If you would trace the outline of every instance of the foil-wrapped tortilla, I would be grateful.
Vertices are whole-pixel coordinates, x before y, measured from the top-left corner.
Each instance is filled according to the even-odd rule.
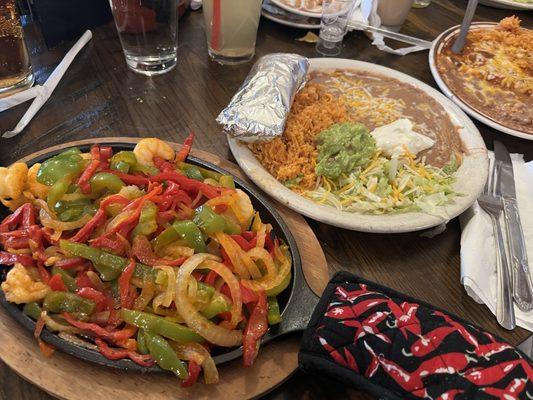
[[[309,62],[307,58],[296,54],[282,53],[274,53],[262,57],[258,60],[229,104],[217,117],[217,122],[223,125],[225,131],[242,141],[251,142],[268,141],[282,135],[287,117],[296,92],[305,85]]]

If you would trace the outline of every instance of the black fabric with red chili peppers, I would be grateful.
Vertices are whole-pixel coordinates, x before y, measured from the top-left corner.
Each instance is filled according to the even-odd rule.
[[[533,399],[533,364],[522,352],[491,334],[453,315],[389,289],[346,273],[341,272],[330,281],[304,335],[299,359],[303,368],[309,372],[324,373],[386,399],[499,399]]]

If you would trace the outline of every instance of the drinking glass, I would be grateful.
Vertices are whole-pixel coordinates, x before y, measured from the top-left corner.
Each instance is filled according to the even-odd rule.
[[[378,0],[377,12],[381,20],[382,28],[397,32],[400,30],[412,8],[413,0]]]
[[[240,64],[251,60],[255,53],[255,47],[258,27],[262,4],[262,0],[203,0],[203,10],[207,40],[208,52],[211,58],[221,64]]]
[[[330,56],[337,56],[341,51],[343,37],[346,33],[348,20],[350,14],[356,2],[355,0],[324,0],[322,4],[322,10],[321,27],[319,35],[319,40],[316,46],[317,52],[323,55]]]
[[[166,73],[177,65],[177,32],[178,10],[178,0],[109,0],[127,64],[133,71],[150,76]]]
[[[16,8],[15,0],[0,0],[0,97],[6,96],[29,87],[34,83],[34,76],[28,53],[24,39],[22,27]]]

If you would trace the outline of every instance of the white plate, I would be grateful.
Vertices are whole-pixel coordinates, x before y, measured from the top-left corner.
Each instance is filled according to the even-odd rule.
[[[367,232],[393,233],[415,231],[436,226],[446,221],[438,217],[423,213],[417,212],[399,214],[371,215],[339,211],[332,207],[318,204],[301,196],[287,188],[273,177],[260,163],[247,147],[233,138],[229,138],[229,145],[233,154],[239,165],[251,180],[272,197],[296,211],[306,216],[328,224],[348,229]],[[443,210],[450,219],[462,213],[473,203],[482,191],[487,176],[488,164],[487,151],[481,135],[470,119],[452,102],[439,92],[419,80],[400,72],[379,65],[353,60],[329,58],[310,59],[310,70],[349,69],[384,75],[412,85],[421,90],[440,103],[448,113],[453,123],[460,128],[460,136],[466,153],[462,164],[457,173],[457,179],[453,189],[465,195],[454,200],[454,204],[443,206]]]
[[[448,97],[472,117],[501,132],[524,139],[533,140],[533,135],[502,125],[489,116],[478,111],[473,108],[468,104],[464,102],[457,96],[450,89],[442,79],[438,70],[435,59],[436,53],[440,51],[442,47],[448,38],[458,33],[460,26],[458,25],[450,28],[441,34],[438,38],[433,41],[429,54],[429,63],[432,74],[437,84],[447,97]],[[486,23],[476,22],[471,25],[477,28],[492,27],[498,25],[495,23]]]
[[[275,5],[269,0],[265,0],[263,3],[262,10],[261,14],[266,18],[277,23],[287,26],[292,27],[304,29],[320,29],[320,19],[317,19],[291,13]]]
[[[533,10],[533,4],[520,3],[510,0],[480,0],[480,3],[489,6],[497,8],[505,9],[518,10]]]
[[[305,9],[301,9],[294,7],[291,6],[284,3],[280,0],[271,0],[275,5],[279,7],[292,13],[309,17],[319,18],[319,20],[322,16],[322,7],[320,6],[318,11],[310,11]]]

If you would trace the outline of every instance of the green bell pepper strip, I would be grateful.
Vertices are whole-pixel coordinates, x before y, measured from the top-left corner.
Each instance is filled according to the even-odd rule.
[[[219,183],[222,187],[230,189],[235,189],[235,185],[233,177],[230,175],[222,175],[221,177],[220,175]]]
[[[146,236],[150,235],[156,231],[158,227],[157,221],[158,207],[154,203],[150,201],[146,201],[142,208],[137,226],[133,229],[132,233],[133,237],[138,235],[142,235]]]
[[[162,336],[146,331],[145,334],[146,343],[150,354],[152,355],[156,362],[162,369],[171,371],[181,379],[186,379],[188,376],[188,372],[186,366],[179,358],[168,342]]]
[[[81,243],[77,243],[64,240],[60,240],[60,248],[66,251],[72,255],[84,258],[90,260],[104,281],[111,281],[118,278],[130,260]],[[154,280],[154,269],[146,265],[137,262],[133,277],[144,280]]]
[[[58,274],[60,275],[65,285],[70,292],[74,292],[77,290],[77,286],[74,278],[65,270],[61,268],[54,266],[51,271],[52,276]]]
[[[101,172],[94,175],[90,180],[91,193],[100,194],[106,191],[113,194],[120,192],[121,188],[125,186],[124,182],[117,176],[111,173]]]
[[[58,200],[55,204],[54,210],[58,216],[60,220],[64,222],[75,221],[81,218],[85,214],[94,215],[97,210],[95,206],[91,203],[91,198],[83,197],[77,200],[67,201]]]
[[[131,151],[120,151],[113,155],[110,161],[110,168],[114,170],[118,170],[122,172],[127,173],[134,168],[137,164],[137,160],[135,154]]]
[[[208,319],[210,319],[223,312],[230,311],[231,306],[229,300],[222,294],[218,292],[215,292],[210,301],[204,308],[200,310],[200,313]]]
[[[172,226],[176,231],[181,239],[182,238],[187,242],[190,247],[194,248],[196,253],[203,253],[207,252],[206,245],[201,232],[197,225],[193,222],[189,220],[184,220],[180,221],[177,221],[172,224]]]
[[[147,354],[150,352],[149,351],[146,344],[145,334],[143,329],[139,329],[137,333],[137,351],[141,354]]]
[[[275,325],[280,323],[281,321],[281,316],[278,302],[276,297],[272,296],[267,298],[268,306],[268,324],[271,325]]]
[[[221,216],[213,211],[211,207],[204,205],[195,210],[195,215],[193,221],[200,229],[208,234],[212,234],[216,232],[221,232],[225,230],[227,226],[226,220]]]
[[[182,169],[185,174],[187,177],[196,180],[201,181],[205,180],[203,175],[198,167],[194,165],[186,164],[183,169]]]
[[[156,254],[165,246],[181,238],[178,233],[173,227],[169,227],[164,230],[155,238],[151,242],[152,247]]]
[[[68,178],[72,181],[75,176],[82,172],[85,165],[84,161],[80,154],[80,150],[76,148],[72,148],[53,157],[43,162],[40,167],[36,178],[38,182],[46,185],[51,186],[59,180],[64,178]]]
[[[51,210],[55,209],[55,205],[67,192],[72,181],[72,177],[66,176],[57,180],[56,180],[50,189],[47,196],[47,202],[48,206]]]
[[[57,292],[53,291],[48,293],[45,298],[43,304],[43,308],[47,311],[58,313],[66,312],[69,313],[80,313],[88,315],[92,314],[94,312],[96,305],[93,301],[81,297],[73,293],[67,292]]]
[[[156,334],[183,344],[192,342],[201,343],[205,341],[202,337],[186,326],[175,323],[157,315],[135,310],[122,309],[121,313],[122,317],[126,323],[133,325],[147,332],[150,332]]]
[[[185,162],[180,162],[179,165],[179,169],[185,173],[186,169],[190,167],[193,167],[197,169],[201,174],[203,178],[210,178],[215,180],[218,181],[221,175],[221,174],[211,170]]]
[[[33,302],[29,302],[31,303],[26,303],[23,308],[23,313],[28,316],[35,320],[39,320],[42,310],[41,308],[37,303]]]

